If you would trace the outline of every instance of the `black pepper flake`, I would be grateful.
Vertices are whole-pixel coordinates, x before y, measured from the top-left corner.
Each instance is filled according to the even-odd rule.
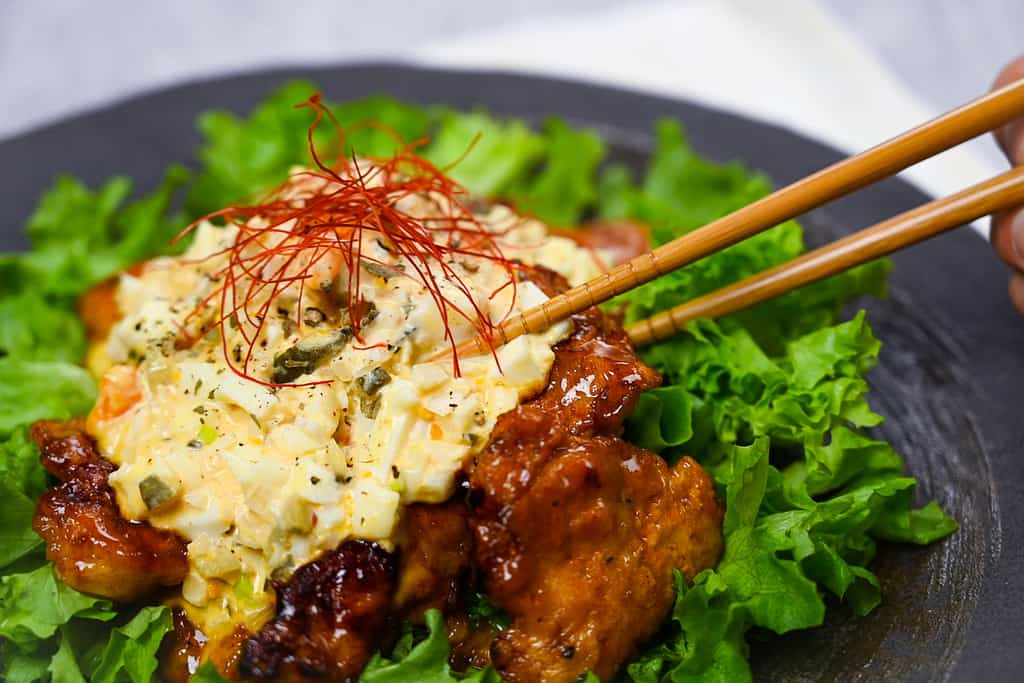
[[[397,479],[399,477],[400,473],[399,469],[395,465],[391,465],[391,470],[393,478]]]
[[[195,449],[197,450],[202,448],[204,444],[201,440],[197,439],[192,439],[186,444],[188,448]]]
[[[310,479],[311,484],[315,486],[319,484],[320,482],[321,481],[319,477],[315,476],[311,476]]]

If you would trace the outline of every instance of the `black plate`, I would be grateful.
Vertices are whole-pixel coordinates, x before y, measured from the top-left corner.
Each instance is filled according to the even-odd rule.
[[[1019,680],[1024,674],[1024,616],[1020,572],[1024,567],[1024,322],[1012,312],[1005,291],[1006,272],[981,238],[964,228],[897,256],[889,300],[869,303],[870,318],[885,345],[880,366],[873,374],[873,404],[890,419],[880,430],[906,456],[911,472],[921,480],[921,498],[937,497],[963,526],[950,540],[927,548],[885,547],[874,565],[883,582],[885,604],[870,616],[858,620],[841,608],[831,610],[827,627],[780,637],[756,637],[751,658],[759,680]],[[140,188],[152,188],[169,162],[187,162],[199,139],[193,125],[199,111],[216,107],[245,112],[269,91],[291,77],[312,78],[334,100],[382,92],[417,103],[446,103],[461,107],[484,105],[495,113],[539,120],[552,113],[601,130],[616,158],[640,166],[650,147],[653,120],[666,115],[682,119],[697,150],[716,160],[740,159],[770,175],[777,184],[787,183],[841,158],[838,152],[787,130],[693,104],[585,84],[498,73],[458,73],[385,64],[266,72],[189,84],[137,98],[0,143],[0,247],[23,248],[21,229],[39,194],[58,172],[71,172],[93,185],[118,172],[135,178]],[[929,198],[904,181],[891,179],[806,217],[810,241],[821,242],[903,211]]]

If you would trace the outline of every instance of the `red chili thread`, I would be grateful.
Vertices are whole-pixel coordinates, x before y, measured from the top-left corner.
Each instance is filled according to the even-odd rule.
[[[396,273],[396,277],[411,277],[424,286],[437,308],[445,331],[444,339],[452,349],[453,374],[461,374],[451,322],[453,314],[468,321],[498,362],[495,338],[500,324],[512,311],[516,299],[517,271],[529,268],[503,256],[498,240],[506,233],[484,229],[462,200],[468,192],[446,173],[473,148],[480,136],[476,136],[464,154],[442,170],[415,152],[427,142],[426,138],[406,144],[397,133],[379,122],[365,124],[393,136],[397,151],[390,157],[372,159],[373,164],[365,170],[356,156],[345,157],[345,133],[318,93],[296,107],[311,109],[315,115],[307,130],[307,141],[314,168],[299,172],[252,204],[230,206],[196,220],[174,239],[179,241],[205,220],[222,220],[238,229],[232,244],[200,260],[226,258],[227,263],[210,277],[217,284],[179,324],[182,331],[216,301],[221,311],[211,326],[202,325],[202,335],[217,329],[225,359],[234,374],[265,386],[311,386],[326,381],[279,385],[253,376],[249,370],[254,350],[276,298],[297,283],[296,325],[302,327],[303,293],[316,265],[326,258],[337,257],[346,269],[345,301],[349,311],[361,311],[363,303],[359,288],[363,262],[377,261],[362,253],[363,231],[374,232],[410,265],[412,273]],[[509,310],[497,321],[483,311],[453,265],[457,256],[483,258],[502,265],[509,277],[489,298],[511,285],[513,293]],[[326,117],[337,131],[338,159],[334,166],[324,163],[314,141],[314,133]],[[414,217],[396,206],[410,195],[429,199],[437,211],[426,217]],[[247,347],[241,364],[232,359],[225,325],[236,325]],[[357,349],[376,348],[381,344],[366,345],[360,329],[360,316],[352,314],[351,321]],[[445,294],[441,282],[445,281],[463,295],[470,305],[462,307]],[[286,193],[304,179],[310,182],[297,198]],[[186,334],[186,342],[194,343],[196,338]]]

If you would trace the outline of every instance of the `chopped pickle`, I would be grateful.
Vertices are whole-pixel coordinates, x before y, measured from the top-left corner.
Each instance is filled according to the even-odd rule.
[[[148,510],[154,510],[165,505],[176,497],[175,491],[170,486],[157,476],[153,475],[149,475],[139,482],[139,492]]]
[[[388,372],[378,365],[367,373],[361,376],[358,380],[361,390],[368,396],[374,396],[380,389],[391,381],[391,377]]]
[[[200,428],[196,439],[206,445],[212,444],[219,436],[216,430],[209,425],[204,424]]]
[[[398,266],[390,266],[371,261],[364,261],[363,264],[364,268],[371,274],[382,279],[386,282],[392,277],[400,273],[400,270]]]
[[[353,334],[350,328],[346,327],[337,331],[333,334],[304,339],[283,352],[275,356],[273,363],[272,381],[277,384],[284,384],[289,383],[301,376],[315,370],[319,365],[330,357],[340,352],[352,338]]]

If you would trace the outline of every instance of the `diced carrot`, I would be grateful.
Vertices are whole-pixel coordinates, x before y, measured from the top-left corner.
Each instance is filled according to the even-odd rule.
[[[87,423],[88,431],[95,433],[97,427],[102,423],[124,414],[142,398],[142,393],[137,380],[137,372],[134,367],[125,365],[115,365],[106,371],[100,381],[99,388],[99,396],[96,403],[88,417]]]

